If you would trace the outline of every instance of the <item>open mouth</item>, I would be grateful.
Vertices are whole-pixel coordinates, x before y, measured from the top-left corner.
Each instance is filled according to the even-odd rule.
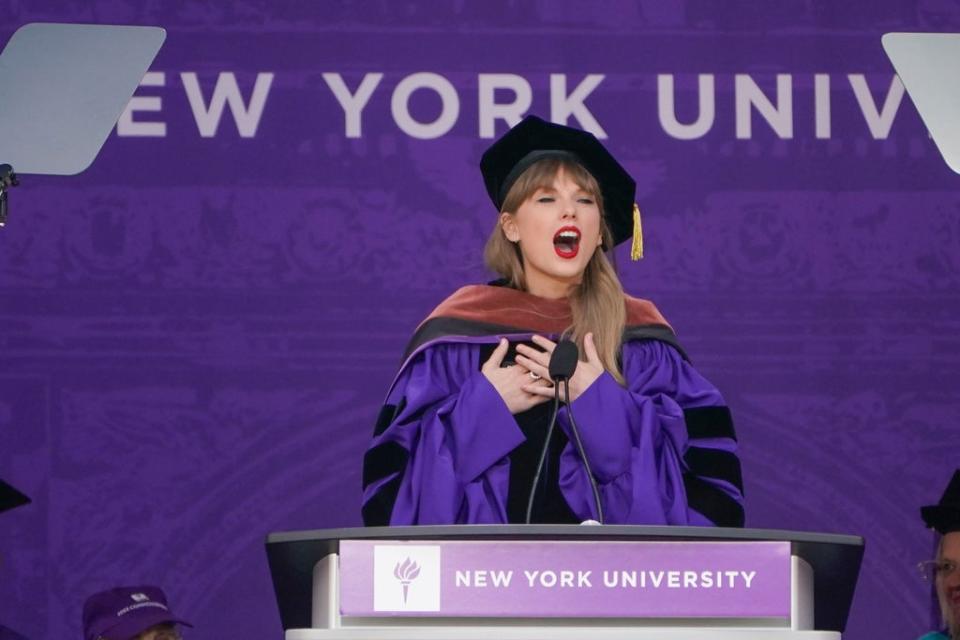
[[[559,257],[566,259],[571,259],[577,256],[579,251],[580,239],[580,230],[573,226],[566,226],[559,229],[554,236],[553,240],[555,251]]]
[[[960,616],[960,587],[953,587],[951,588],[945,588],[942,593],[943,597],[942,603],[944,607],[948,607],[952,612],[954,617]]]

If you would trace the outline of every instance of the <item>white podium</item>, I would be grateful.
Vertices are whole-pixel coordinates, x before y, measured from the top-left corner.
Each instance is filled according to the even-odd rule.
[[[684,527],[540,525],[477,526],[473,525],[348,529],[270,534],[267,551],[286,640],[435,639],[491,640],[568,639],[707,639],[762,638],[808,640],[838,640],[845,626],[864,549],[861,537],[780,531]]]

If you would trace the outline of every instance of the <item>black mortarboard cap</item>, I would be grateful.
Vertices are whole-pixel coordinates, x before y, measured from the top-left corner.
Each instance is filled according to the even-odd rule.
[[[488,148],[481,158],[480,166],[487,192],[499,212],[510,188],[525,170],[537,161],[550,156],[565,156],[574,159],[587,169],[599,184],[604,204],[604,214],[615,245],[638,234],[639,212],[635,212],[636,182],[592,133],[548,122],[536,116],[527,116]],[[635,237],[635,243],[641,239]]]
[[[30,498],[0,478],[0,513],[30,503]]]
[[[921,508],[921,515],[926,525],[943,535],[960,530],[960,468],[954,472],[951,480],[937,505],[925,506]]]

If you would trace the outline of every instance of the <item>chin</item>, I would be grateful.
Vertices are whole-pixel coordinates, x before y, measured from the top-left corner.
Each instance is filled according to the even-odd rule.
[[[559,262],[555,262],[552,266],[551,273],[555,277],[568,279],[573,278],[580,279],[585,272],[588,262],[579,260],[569,261],[558,258]]]
[[[581,281],[583,274],[583,270],[565,270],[563,271],[558,271],[550,274],[551,277],[557,281],[566,284],[573,285],[577,284]]]

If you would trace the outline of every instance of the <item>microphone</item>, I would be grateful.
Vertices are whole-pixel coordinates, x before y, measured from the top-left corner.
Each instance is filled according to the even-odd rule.
[[[570,340],[564,339],[559,342],[552,353],[548,368],[550,378],[554,381],[555,391],[553,414],[546,435],[530,491],[527,508],[525,523],[530,524],[533,504],[558,414],[560,387],[562,381],[565,385],[565,401],[568,407],[571,423],[571,429],[574,436],[576,445],[590,482],[599,521],[604,522],[598,489],[589,466],[569,402],[569,379],[575,372],[578,362],[578,350],[576,344]]]
[[[578,349],[574,342],[565,339],[560,341],[555,348],[551,356],[548,367],[549,371],[549,375],[555,384],[563,380],[568,380],[574,373],[578,363]]]

